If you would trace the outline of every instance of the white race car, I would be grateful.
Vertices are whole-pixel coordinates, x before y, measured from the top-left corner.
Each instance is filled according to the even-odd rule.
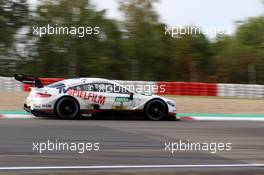
[[[115,81],[98,78],[79,78],[67,79],[50,84],[44,87],[39,79],[39,78],[32,77],[21,74],[14,74],[15,79],[21,82],[36,85],[31,90],[24,104],[24,109],[36,116],[45,116],[48,114],[54,116],[54,115],[62,119],[75,119],[84,114],[113,113],[137,112],[143,114],[147,119],[155,120],[176,119],[176,103],[169,99],[155,95],[148,95],[136,93],[131,91]]]

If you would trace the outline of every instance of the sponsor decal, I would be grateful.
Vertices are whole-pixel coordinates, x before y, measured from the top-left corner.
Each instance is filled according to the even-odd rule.
[[[129,102],[129,97],[116,97],[115,100],[115,102],[120,103],[120,105],[113,106],[113,109],[118,110],[123,110],[128,108],[128,106],[124,106],[124,102],[125,103]]]
[[[69,89],[65,89],[65,85],[63,86],[57,87],[57,89],[58,89],[60,94],[63,93],[63,94],[67,93]]]
[[[100,95],[96,95],[98,94],[83,91],[75,90],[68,88],[66,90],[65,86],[61,86],[56,88],[58,89],[60,94],[62,93],[65,94],[67,93],[68,95],[84,99],[97,104],[104,105],[105,101],[105,98],[107,97]]]
[[[42,104],[42,108],[51,108],[53,106],[50,104]]]
[[[106,97],[102,95],[96,95],[98,94],[83,91],[68,89],[67,92],[68,95],[84,99],[97,104],[104,105]]]
[[[33,104],[34,109],[41,109],[41,106],[39,105]]]
[[[116,97],[115,100],[115,102],[121,102],[121,103],[125,102],[129,102],[129,97]]]
[[[129,108],[126,106],[113,106],[113,109],[118,110],[123,110]]]

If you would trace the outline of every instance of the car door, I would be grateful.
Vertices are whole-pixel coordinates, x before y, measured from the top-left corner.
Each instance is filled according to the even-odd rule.
[[[104,96],[105,97],[105,101],[104,105],[101,106],[101,109],[106,109],[121,110],[125,110],[132,109],[133,105],[133,100],[130,99],[130,92],[121,86],[113,83],[95,83],[94,85],[97,90],[98,95]]]
[[[94,101],[99,105],[100,105],[100,109],[112,109],[112,104],[114,100],[114,94],[110,91],[109,93],[108,83],[94,83],[94,92],[96,95],[97,100]]]
[[[88,84],[83,84],[71,87],[68,90],[68,94],[75,97],[78,101],[81,109],[94,109],[94,104],[96,104],[95,101],[98,100],[99,102],[97,95],[96,97],[96,93],[94,91],[94,85],[91,83],[86,83]]]
[[[114,101],[112,105],[112,109],[117,110],[128,110],[132,109],[134,105],[133,104],[133,100],[131,97],[130,99],[131,95],[132,92],[129,91],[120,85],[116,84],[115,83],[113,89],[113,93],[114,95],[115,93],[114,98],[115,96]]]

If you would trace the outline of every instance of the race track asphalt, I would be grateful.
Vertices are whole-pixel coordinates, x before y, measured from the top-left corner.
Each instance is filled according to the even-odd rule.
[[[260,164],[264,164],[264,122],[230,121],[165,121],[158,122],[146,121],[100,120],[85,120],[67,121],[52,119],[0,119],[0,163],[1,167],[41,166],[81,166],[114,165],[183,165],[234,164],[251,164],[255,163]],[[100,150],[88,152],[81,154],[74,152],[65,151],[49,152],[40,153],[33,150],[33,142],[47,142],[47,140],[53,141],[72,142],[100,142]],[[179,143],[180,140],[198,143],[217,143],[221,142],[226,143],[230,142],[232,147],[231,151],[219,151],[213,154],[208,151],[175,151],[174,154],[165,150],[165,143],[172,142]],[[252,169],[264,172],[263,166],[259,168]],[[143,171],[152,171],[156,169],[147,168]],[[232,168],[239,170],[244,168]],[[172,172],[176,169],[170,169]],[[0,170],[1,173],[6,170]],[[208,171],[208,168],[203,169]]]

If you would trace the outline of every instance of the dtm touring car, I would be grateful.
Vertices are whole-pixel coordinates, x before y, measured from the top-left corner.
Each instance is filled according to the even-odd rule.
[[[176,119],[176,103],[169,99],[160,96],[136,93],[115,81],[99,78],[79,78],[67,79],[44,86],[43,85],[39,78],[29,76],[22,74],[15,74],[13,78],[23,83],[34,85],[24,103],[24,109],[35,116],[48,116],[46,115],[56,116],[61,119],[75,119],[85,114],[93,115],[94,114],[105,113],[117,114],[128,112],[133,114],[136,112],[142,114],[148,119],[157,121],[158,120],[167,120]]]

